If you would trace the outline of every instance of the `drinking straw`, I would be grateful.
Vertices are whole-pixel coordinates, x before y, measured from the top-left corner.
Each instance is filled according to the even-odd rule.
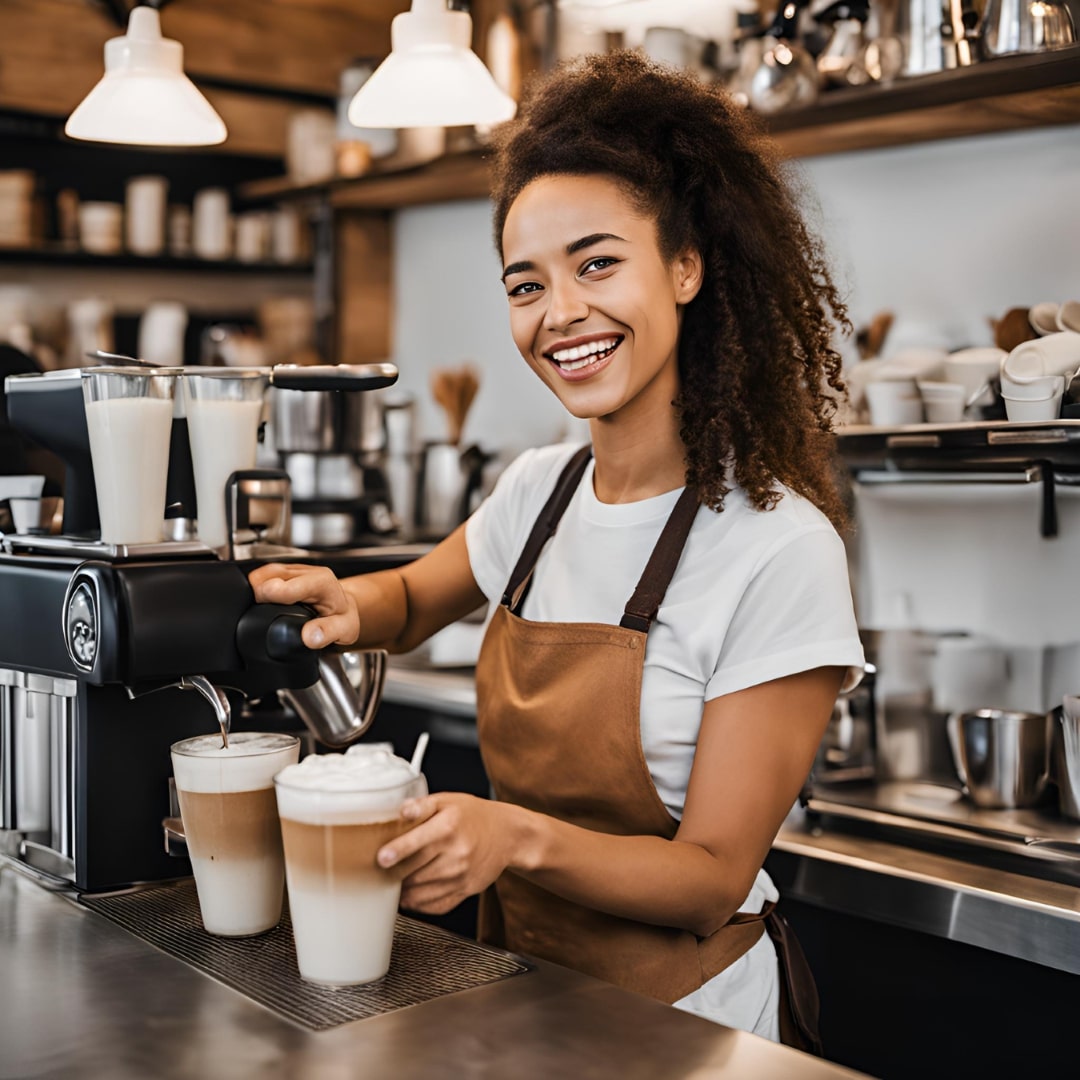
[[[425,753],[429,740],[429,733],[425,731],[419,735],[411,760],[410,766],[414,773],[419,774],[423,757]]]

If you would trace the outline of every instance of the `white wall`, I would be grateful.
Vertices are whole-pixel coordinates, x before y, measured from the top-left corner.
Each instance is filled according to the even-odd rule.
[[[1044,300],[1080,299],[1080,126],[1070,126],[807,159],[793,166],[805,182],[807,211],[827,243],[856,325],[868,322],[876,310],[889,309],[897,316],[884,353],[908,344],[941,344],[951,348],[991,342],[987,318]],[[418,396],[422,435],[431,438],[446,434],[427,387],[431,368],[471,361],[482,369],[482,385],[464,435],[504,452],[559,439],[568,428],[582,429],[537,382],[515,350],[507,328],[506,302],[491,236],[489,205],[484,200],[405,210],[396,217],[394,358],[401,368],[400,387]]]

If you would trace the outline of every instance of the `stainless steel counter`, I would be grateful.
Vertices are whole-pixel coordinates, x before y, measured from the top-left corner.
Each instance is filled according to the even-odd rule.
[[[996,869],[898,844],[811,827],[801,811],[793,811],[775,841],[769,866],[783,895],[843,913],[872,919],[964,943],[1080,975],[1080,888]]]
[[[1080,975],[1080,888],[931,853],[902,844],[831,831],[823,832],[809,827],[802,812],[795,809],[781,830],[770,857],[770,867],[784,896],[841,912],[976,946]],[[455,729],[467,728],[467,717],[475,718],[475,689],[471,672],[462,670],[424,671],[390,666],[385,693],[386,700],[433,710],[437,721],[444,715]]]
[[[836,1080],[861,1075],[747,1034],[728,1029],[554,965],[539,963],[536,970],[498,983],[317,1033],[297,1027],[172,957],[158,951],[64,895],[51,893],[9,862],[0,860],[0,1078],[165,1078],[302,1077],[306,1080],[370,1077],[374,1080],[462,1080],[466,1078],[663,1080],[752,1077],[756,1080]]]

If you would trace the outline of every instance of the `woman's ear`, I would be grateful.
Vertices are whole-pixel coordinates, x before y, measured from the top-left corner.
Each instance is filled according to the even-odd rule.
[[[703,281],[703,261],[699,252],[693,248],[674,258],[672,266],[672,272],[676,303],[683,305],[687,304],[696,296],[700,289]]]

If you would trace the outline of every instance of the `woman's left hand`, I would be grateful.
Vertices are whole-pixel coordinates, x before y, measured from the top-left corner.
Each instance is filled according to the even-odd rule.
[[[429,914],[445,914],[467,897],[481,892],[494,882],[508,866],[511,843],[505,805],[460,793],[438,793],[404,803],[401,814],[405,822],[420,822],[380,849],[377,855],[378,865],[388,869],[395,866],[404,877],[401,896],[402,907]]]

